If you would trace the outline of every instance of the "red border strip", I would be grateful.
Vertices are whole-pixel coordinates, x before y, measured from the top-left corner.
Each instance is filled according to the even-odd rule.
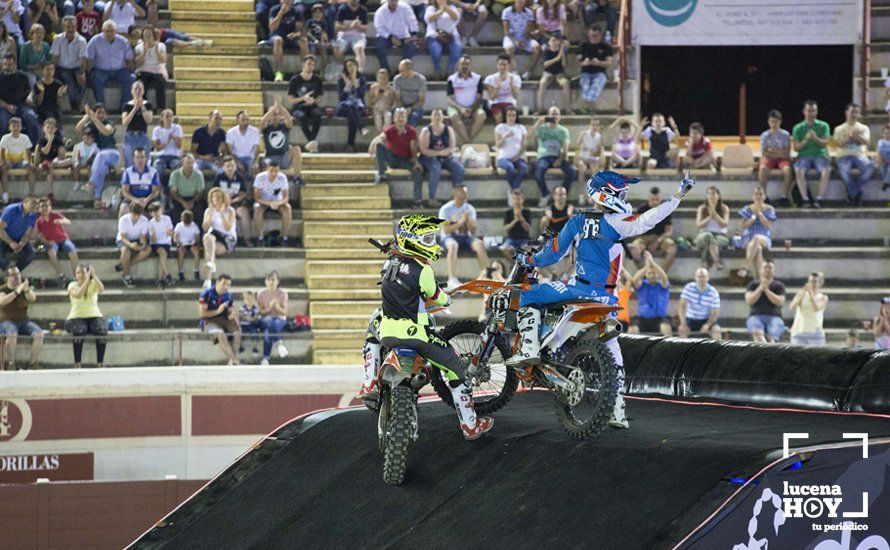
[[[770,412],[779,412],[832,415],[847,416],[859,416],[875,418],[890,419],[890,414],[858,412],[832,411],[810,410],[785,407],[764,407],[748,405],[737,405],[715,402],[709,402],[701,401],[695,402],[656,397],[648,397],[629,395],[625,395],[625,398],[644,401],[653,401],[692,406],[713,406],[733,409],[750,410]]]

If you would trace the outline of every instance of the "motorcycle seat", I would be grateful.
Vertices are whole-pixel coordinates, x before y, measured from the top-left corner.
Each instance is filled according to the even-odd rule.
[[[594,302],[590,300],[570,299],[545,305],[542,309],[556,309],[571,305],[593,304]]]

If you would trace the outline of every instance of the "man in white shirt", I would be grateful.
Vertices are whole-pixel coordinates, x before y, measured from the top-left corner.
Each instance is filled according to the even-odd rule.
[[[453,127],[464,143],[469,143],[475,138],[484,124],[486,116],[484,111],[481,107],[483,90],[482,77],[471,70],[471,56],[464,54],[458,61],[458,71],[450,76],[447,81],[446,90],[448,101],[447,114]],[[468,134],[464,121],[472,122],[471,128]]]
[[[160,196],[160,183],[157,173],[154,168],[148,165],[146,151],[138,146],[134,151],[134,163],[123,171],[121,177],[121,191],[122,199],[119,211],[119,216],[123,216],[130,210],[131,205],[140,204],[143,208]]]
[[[446,249],[447,257],[448,287],[455,288],[461,284],[455,273],[458,254],[461,249],[470,250],[475,253],[481,269],[485,269],[488,265],[488,257],[483,241],[475,235],[477,228],[477,211],[467,200],[467,187],[462,185],[454,185],[452,192],[452,200],[444,204],[438,212],[438,217],[449,222],[442,229],[442,247]]]
[[[717,321],[720,309],[720,299],[719,292],[709,282],[709,274],[707,269],[701,268],[695,271],[694,281],[687,283],[682,290],[679,305],[679,322],[678,335],[682,338],[688,337],[690,333],[701,333],[709,335],[711,339],[720,340],[722,336],[722,331]]]
[[[87,48],[87,41],[83,36],[77,33],[76,26],[76,18],[70,14],[61,19],[64,32],[56,35],[52,43],[51,50],[52,60],[56,67],[56,75],[66,86],[71,110],[76,113],[81,113],[80,102],[85,90],[86,82],[86,74],[88,65]]]
[[[122,271],[122,281],[127,288],[135,288],[135,283],[130,275],[131,266],[144,260],[150,256],[151,249],[148,243],[149,225],[148,219],[142,215],[144,210],[142,204],[134,203],[127,214],[120,217],[118,225],[117,246],[120,250],[120,262],[115,267],[115,271]]]
[[[374,27],[376,32],[375,44],[379,65],[391,73],[387,57],[388,52],[391,47],[401,47],[402,59],[411,59],[416,52],[419,28],[417,19],[410,6],[397,0],[387,0],[385,4],[380,6],[376,11],[374,17]]]
[[[280,170],[279,164],[274,159],[267,163],[267,170],[258,174],[254,180],[253,189],[255,203],[254,208],[254,218],[258,235],[256,242],[258,246],[262,244],[265,224],[264,215],[268,210],[278,212],[281,216],[282,221],[281,225],[282,246],[288,246],[288,237],[292,223],[292,208],[289,202],[289,184],[286,177]]]
[[[236,158],[240,171],[248,177],[252,175],[258,156],[259,147],[262,137],[258,128],[250,124],[250,116],[248,112],[242,110],[236,115],[237,125],[226,132],[226,143],[229,153]]]
[[[531,53],[531,62],[529,70],[522,74],[522,79],[527,80],[531,79],[531,72],[536,65],[541,52],[541,45],[531,37],[535,27],[535,12],[526,5],[526,0],[515,0],[513,5],[502,11],[503,38],[502,45],[507,54],[512,57],[518,52]]]

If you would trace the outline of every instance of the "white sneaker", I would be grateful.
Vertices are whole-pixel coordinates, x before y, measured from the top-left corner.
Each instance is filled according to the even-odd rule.
[[[2,202],[5,204],[9,202],[9,196],[8,192],[3,192],[2,195]]]
[[[468,39],[465,37],[461,37],[461,44],[463,47],[467,47],[468,45]]]
[[[311,141],[306,144],[306,148],[307,152],[312,153],[317,153],[318,151],[318,143],[316,140],[312,140],[314,141]]]
[[[207,278],[203,283],[202,288],[204,290],[211,288],[212,284],[212,283],[211,279]]]
[[[507,193],[507,199],[508,207],[513,207],[514,203],[514,196],[512,190],[508,190]]]
[[[277,344],[277,351],[280,358],[283,358],[287,357],[289,353],[287,349],[281,340],[279,340]]]
[[[205,263],[206,266],[210,272],[215,273],[216,271],[217,265],[216,267],[215,261],[209,261]]]
[[[206,39],[202,41],[202,42],[205,47],[211,47],[214,45],[214,41],[211,39]]]
[[[447,285],[449,289],[453,289],[461,285],[462,284],[458,278],[454,277],[449,277]]]
[[[269,366],[269,361],[267,358],[263,358],[260,363],[260,365],[265,366]]]
[[[468,41],[469,46],[472,47],[480,47],[479,43],[475,37],[470,37]]]
[[[363,136],[367,135],[370,131],[367,127],[362,127],[362,128],[360,131],[361,135]]]

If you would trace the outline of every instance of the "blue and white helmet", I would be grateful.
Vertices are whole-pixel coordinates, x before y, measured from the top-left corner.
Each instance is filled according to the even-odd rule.
[[[641,178],[631,178],[612,171],[600,171],[588,180],[586,186],[586,192],[593,202],[612,212],[630,215],[633,211],[631,204],[626,201],[626,195],[630,184],[638,183]]]

